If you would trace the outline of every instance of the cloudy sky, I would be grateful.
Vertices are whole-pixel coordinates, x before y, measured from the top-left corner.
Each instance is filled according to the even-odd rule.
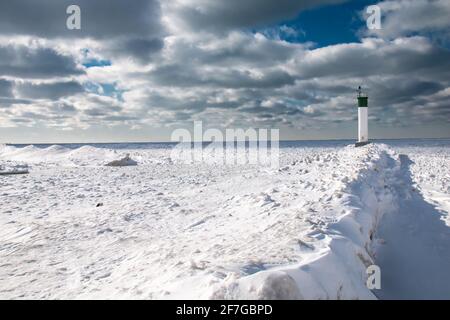
[[[359,84],[366,88],[370,98],[370,133],[377,138],[426,137],[450,137],[450,0],[346,1],[342,0],[94,0],[17,0],[0,2],[0,142],[23,143],[59,142],[167,141],[175,128],[192,128],[194,120],[202,120],[207,128],[280,128],[281,139],[313,139],[352,138],[356,136],[355,90]],[[382,30],[369,30],[366,25],[365,7],[376,3],[381,9]],[[81,30],[68,30],[66,26],[66,7],[76,3],[81,9]]]

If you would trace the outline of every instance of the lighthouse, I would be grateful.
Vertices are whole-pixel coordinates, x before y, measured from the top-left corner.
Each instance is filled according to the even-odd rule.
[[[358,88],[357,100],[358,108],[358,140],[355,146],[357,147],[365,145],[369,143],[368,138],[368,96],[362,92],[361,85]]]

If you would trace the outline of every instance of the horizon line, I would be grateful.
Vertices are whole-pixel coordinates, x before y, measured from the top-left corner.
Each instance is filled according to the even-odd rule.
[[[85,144],[152,144],[150,143],[159,144],[167,144],[180,143],[180,141],[122,141],[106,142],[103,141],[99,142],[40,142],[20,143],[0,142],[0,144],[11,145],[62,145]],[[437,140],[450,139],[450,137],[410,137],[406,138],[378,138],[370,139],[370,141],[385,140]],[[279,142],[317,141],[337,141],[358,140],[355,138],[340,138],[338,139],[280,139]],[[254,142],[259,142],[252,140],[233,140],[233,142]],[[189,143],[201,142],[206,143],[210,143],[214,141],[192,141]],[[231,140],[224,140],[221,142],[232,142]],[[268,139],[268,142],[273,141]]]

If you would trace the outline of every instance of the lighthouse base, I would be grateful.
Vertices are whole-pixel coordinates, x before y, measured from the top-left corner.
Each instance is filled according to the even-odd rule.
[[[364,141],[362,142],[357,142],[355,143],[355,147],[359,147],[372,143],[369,141]]]

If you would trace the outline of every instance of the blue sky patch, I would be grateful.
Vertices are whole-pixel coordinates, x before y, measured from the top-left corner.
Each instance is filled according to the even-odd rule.
[[[281,22],[274,27],[279,29],[278,36],[283,40],[290,42],[314,42],[317,47],[322,47],[341,43],[360,42],[357,34],[358,30],[365,26],[365,21],[361,19],[360,14],[367,6],[378,2],[371,0],[359,0],[336,5],[326,6],[308,10],[302,12],[293,20]],[[261,30],[253,30],[258,32]]]

